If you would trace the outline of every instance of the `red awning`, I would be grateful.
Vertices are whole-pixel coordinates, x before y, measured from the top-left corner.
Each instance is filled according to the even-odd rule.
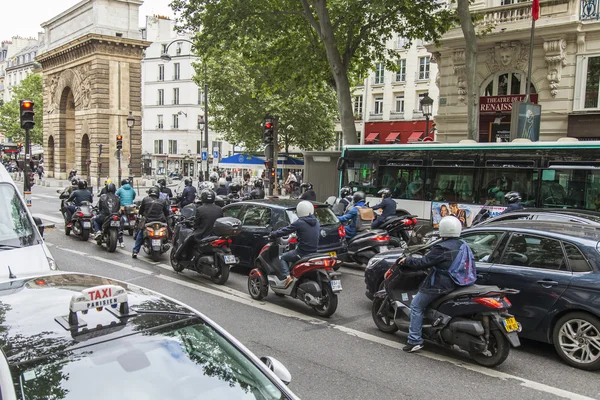
[[[392,132],[387,136],[386,141],[386,142],[391,143],[395,143],[398,137],[399,135],[400,137],[400,132]]]
[[[380,134],[374,132],[369,134],[368,135],[365,139],[365,143],[373,143],[378,136]]]
[[[409,143],[414,142],[418,142],[422,136],[424,132],[416,131],[409,136],[407,142]]]

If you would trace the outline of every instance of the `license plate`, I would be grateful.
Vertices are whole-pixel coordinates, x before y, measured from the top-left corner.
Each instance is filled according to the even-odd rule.
[[[388,250],[388,246],[380,246],[379,249],[380,252],[383,252]]]
[[[342,289],[342,287],[341,280],[332,280],[330,282],[332,289],[334,292],[343,290]]]
[[[152,246],[160,246],[162,241],[159,239],[153,239],[152,242]]]
[[[119,227],[120,225],[120,221],[110,221],[110,226],[113,227]]]
[[[502,320],[506,331],[509,332],[517,331],[519,328],[519,326],[515,318],[513,317]]]
[[[331,251],[333,252],[328,252],[328,253],[330,256],[335,257],[337,256],[337,252],[335,251]]]
[[[236,262],[236,257],[233,255],[224,255],[224,260],[225,264],[235,264]]]
[[[90,228],[91,226],[91,222],[85,221],[81,224],[83,224],[83,228]]]

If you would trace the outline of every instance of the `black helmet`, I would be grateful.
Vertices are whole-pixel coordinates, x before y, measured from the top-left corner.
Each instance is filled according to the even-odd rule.
[[[392,193],[392,191],[388,188],[383,188],[377,193],[380,195],[382,195],[387,198],[391,197]]]
[[[522,198],[521,197],[519,193],[515,191],[512,191],[505,194],[505,198],[508,203],[515,203],[520,202]]]
[[[86,183],[82,180],[80,180],[77,184],[78,188],[81,189],[85,189],[86,187]]]
[[[263,181],[261,179],[257,179],[254,183],[254,187],[257,188],[262,188],[263,186]]]
[[[352,194],[352,191],[350,187],[342,187],[340,191],[340,197],[344,198]]]
[[[301,187],[306,189],[307,190],[312,190],[313,188],[313,184],[309,182],[305,183],[304,182],[301,186]]]
[[[155,185],[148,190],[148,195],[154,197],[159,197],[160,190],[159,192],[159,190]]]
[[[164,187],[165,185],[166,187],[166,183],[165,179],[160,179],[158,180],[158,184],[159,184]]]
[[[84,189],[88,187],[88,184],[86,180],[84,180],[83,179]]]
[[[203,189],[200,196],[202,204],[210,204],[215,202],[215,198],[216,196],[214,192],[212,190],[208,189]]]
[[[121,186],[122,186],[129,183],[128,179],[122,179],[121,182]]]
[[[72,178],[71,183],[73,186],[78,186],[78,181],[79,183],[78,179],[73,179]]]
[[[229,187],[230,192],[239,192],[239,191],[241,187],[238,182],[234,182],[230,184]]]
[[[114,183],[108,183],[106,186],[107,192],[109,193],[113,193],[113,195],[116,191],[116,187]]]
[[[233,178],[232,177],[231,175],[227,175],[225,179],[227,180],[225,181],[231,182]]]
[[[365,193],[361,191],[357,191],[359,192],[354,193],[353,198],[353,202],[356,203],[360,202],[365,200]]]
[[[184,181],[184,184],[187,186],[191,186],[192,184],[192,180],[188,178],[187,177]]]

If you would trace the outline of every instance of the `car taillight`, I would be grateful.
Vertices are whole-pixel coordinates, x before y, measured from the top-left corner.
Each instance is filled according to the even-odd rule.
[[[229,245],[232,243],[231,239],[218,239],[211,242],[210,241],[211,246],[216,247],[220,247],[225,245]]]
[[[113,221],[119,221],[119,216],[116,216],[116,215],[112,217]]]
[[[84,217],[84,214],[80,211],[78,212],[77,212],[74,214],[78,217]]]
[[[385,272],[384,277],[385,280],[389,279],[389,278],[392,274],[392,270],[391,268],[389,269]]]
[[[479,304],[487,306],[487,307],[499,309],[505,308],[501,301],[497,299],[486,297],[481,297],[479,298],[474,298],[473,301]]]
[[[340,238],[344,238],[346,236],[346,232],[343,225],[341,225],[338,229],[338,234]]]
[[[374,238],[375,241],[389,241],[390,238],[389,235],[379,235]]]

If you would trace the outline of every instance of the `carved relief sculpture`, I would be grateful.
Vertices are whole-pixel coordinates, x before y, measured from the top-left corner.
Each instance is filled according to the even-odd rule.
[[[566,40],[562,38],[546,39],[543,46],[545,53],[545,61],[547,68],[547,80],[548,80],[552,97],[556,96],[558,92],[558,87],[561,79],[562,69],[566,64]]]
[[[454,74],[457,76],[457,80],[458,100],[463,103],[467,102],[466,101],[467,89],[466,77],[465,54],[465,50],[455,50],[452,57]]]
[[[49,102],[47,111],[50,115],[51,114],[57,109],[57,96],[56,91],[58,84],[59,80],[59,76],[60,75],[56,74],[49,77],[49,90],[48,94],[49,94],[48,100]]]
[[[435,83],[438,88],[439,88],[440,84],[440,73],[441,67],[440,69],[441,57],[441,53],[439,52],[433,52],[430,59],[432,63],[434,63],[438,64],[438,72],[436,75]]]
[[[529,46],[523,46],[519,41],[505,41],[495,45],[495,47],[487,50],[488,57],[487,66],[492,74],[501,70],[518,70],[525,71],[527,67]]]

